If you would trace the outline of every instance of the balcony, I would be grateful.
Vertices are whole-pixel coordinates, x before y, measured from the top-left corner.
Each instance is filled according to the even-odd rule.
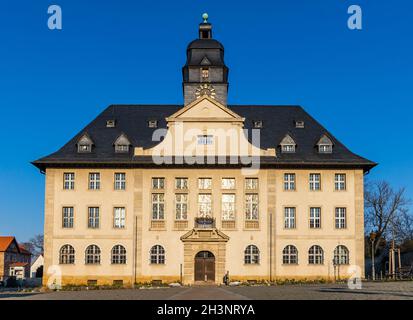
[[[195,217],[195,222],[194,227],[200,229],[212,229],[216,227],[215,219],[211,217],[197,217],[196,219]]]

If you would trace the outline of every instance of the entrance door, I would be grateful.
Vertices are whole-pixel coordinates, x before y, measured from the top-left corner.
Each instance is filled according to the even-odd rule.
[[[195,281],[210,281],[215,282],[215,257],[211,252],[207,251],[200,251],[195,257]]]

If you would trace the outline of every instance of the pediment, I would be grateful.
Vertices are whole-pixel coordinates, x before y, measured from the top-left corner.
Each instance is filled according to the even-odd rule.
[[[115,140],[114,145],[129,145],[127,146],[131,145],[130,141],[129,140],[125,134],[123,133]]]
[[[288,134],[281,140],[280,145],[296,145],[296,144],[293,138]]]
[[[86,133],[84,134],[80,137],[78,141],[78,145],[92,145],[94,144],[93,141],[90,136]]]
[[[230,238],[225,234],[217,229],[213,228],[210,229],[193,229],[181,237],[181,241],[186,242],[227,242]]]
[[[245,118],[243,118],[228,108],[217,101],[207,96],[203,96],[193,102],[180,110],[166,119],[168,122],[173,121],[186,121],[197,120],[202,121],[215,120],[238,121],[243,122]]]
[[[334,144],[331,138],[329,137],[325,134],[323,134],[321,138],[319,140],[317,144],[318,145],[332,145]]]
[[[205,56],[202,60],[200,64],[203,65],[211,65],[211,63],[207,57]]]

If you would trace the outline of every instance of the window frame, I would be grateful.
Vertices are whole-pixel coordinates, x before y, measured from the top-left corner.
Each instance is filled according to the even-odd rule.
[[[155,245],[151,247],[150,251],[150,255],[149,260],[151,265],[165,265],[166,259],[166,253],[164,247],[160,245]]]
[[[347,229],[347,208],[345,207],[335,207],[335,229],[339,230],[343,229]]]
[[[113,246],[111,250],[111,264],[116,265],[126,265],[127,263],[127,253],[126,248],[122,245],[118,244],[114,246]]]
[[[296,229],[296,207],[284,207],[284,229]]]
[[[202,218],[208,218],[212,217],[213,209],[212,200],[213,202],[212,194],[210,193],[199,193],[198,196],[198,203],[197,201],[198,206],[197,217]],[[201,201],[201,199],[209,199],[209,201]],[[205,208],[206,210],[202,209]]]
[[[309,228],[312,229],[321,229],[322,225],[322,212],[321,207],[310,207],[309,224]],[[314,213],[318,213],[318,216],[314,214]]]
[[[310,173],[309,176],[309,187],[310,191],[321,191],[321,174],[319,173]],[[318,181],[314,178],[317,178],[318,176]]]
[[[347,178],[345,173],[335,173],[335,177],[334,181],[335,187],[335,191],[346,191],[347,185]],[[340,177],[342,178],[344,179],[340,179]]]
[[[62,246],[59,251],[59,264],[64,265],[71,265],[75,264],[75,250],[73,246],[69,244],[66,244]]]
[[[65,229],[73,229],[74,227],[74,207],[72,206],[66,206],[62,207],[62,228]]]
[[[100,227],[100,207],[88,207],[88,217],[87,215],[88,221],[88,229],[99,229]]]
[[[311,265],[324,265],[324,251],[321,246],[317,245],[314,245],[310,247],[308,253],[308,264]]]
[[[296,174],[294,173],[284,173],[284,191],[295,191],[296,189]]]
[[[165,219],[165,194],[163,193],[153,193],[151,194],[152,214],[152,220],[155,221],[164,221]]]
[[[126,227],[126,208],[124,207],[114,207],[113,210],[113,228],[116,229],[125,229]]]
[[[88,189],[91,190],[100,190],[101,188],[101,176],[99,172],[90,172],[89,174],[89,178]]]
[[[184,193],[176,193],[175,196],[175,220],[178,221],[187,221],[188,219],[188,194]],[[182,197],[185,198],[185,201],[182,201]]]
[[[86,248],[85,253],[85,265],[100,265],[101,263],[101,249],[96,245],[90,245]]]
[[[124,172],[115,172],[114,175],[114,190],[119,191],[125,191],[126,189],[126,173]]]
[[[245,194],[245,211],[244,209],[245,216],[245,220],[248,221],[259,221],[259,194],[257,193],[249,193]],[[254,214],[254,208],[256,212]],[[248,199],[251,197],[251,200]],[[256,200],[253,199],[256,198]],[[255,204],[255,209],[254,207]]]
[[[259,248],[255,245],[249,245],[245,248],[244,253],[244,264],[247,265],[259,265],[260,263],[260,252]]]
[[[75,173],[73,172],[64,172],[63,175],[63,189],[66,190],[74,190],[75,186]]]
[[[286,245],[288,246],[284,247],[282,254],[282,264],[285,265],[298,265],[298,251],[295,245]]]

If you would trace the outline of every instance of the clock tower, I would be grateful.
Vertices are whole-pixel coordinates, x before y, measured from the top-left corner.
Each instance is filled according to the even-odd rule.
[[[199,25],[199,38],[193,41],[188,45],[187,52],[187,60],[183,70],[183,80],[184,106],[188,104],[200,97],[206,95],[224,105],[227,105],[228,81],[228,75],[229,71],[224,62],[224,48],[222,44],[216,40],[212,38],[212,26],[208,21],[208,14],[203,14],[204,21]]]

